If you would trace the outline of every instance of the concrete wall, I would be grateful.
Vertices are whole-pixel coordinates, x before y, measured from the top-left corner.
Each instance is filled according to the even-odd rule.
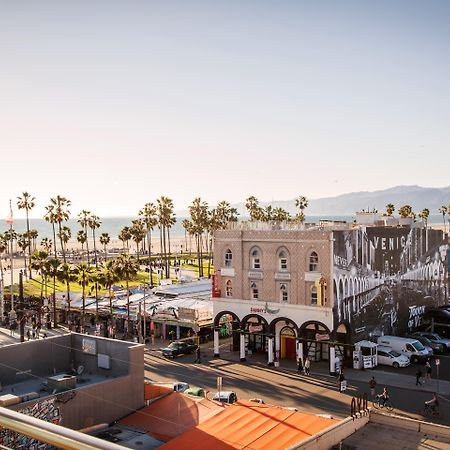
[[[71,340],[70,335],[59,336],[10,345],[0,348],[0,383],[5,386],[29,380],[30,375],[24,374],[17,374],[17,372],[30,371],[32,375],[40,377],[47,377],[57,373],[68,371],[70,367],[70,352],[68,349],[71,344]]]

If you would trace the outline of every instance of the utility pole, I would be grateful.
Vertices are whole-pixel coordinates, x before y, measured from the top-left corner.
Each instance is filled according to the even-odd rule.
[[[142,303],[143,302],[139,301],[139,306],[138,323],[138,342],[141,343],[142,343],[142,322],[141,311]]]
[[[23,342],[25,341],[25,335],[24,331],[25,327],[24,306],[23,289],[23,275],[22,270],[20,270],[19,275],[19,308],[18,315],[20,331],[20,341]]]

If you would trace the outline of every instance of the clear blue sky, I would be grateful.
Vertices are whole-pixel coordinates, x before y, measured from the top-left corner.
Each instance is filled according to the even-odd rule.
[[[135,214],[143,204],[165,194],[173,198],[176,209],[185,209],[196,195],[213,204],[224,199],[237,203],[253,193],[262,201],[290,199],[300,195],[315,198],[362,190],[376,190],[407,183],[438,187],[449,185],[450,143],[450,1],[167,1],[5,1],[0,1],[0,127],[1,171],[0,216],[5,217],[9,200],[27,189],[39,200],[34,215],[40,215],[51,197],[61,193],[73,201],[73,214],[85,207],[101,216]]]

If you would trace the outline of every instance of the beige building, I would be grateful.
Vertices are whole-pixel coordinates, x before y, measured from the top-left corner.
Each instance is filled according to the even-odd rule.
[[[315,360],[330,359],[334,368],[334,349],[327,343],[333,334],[333,294],[329,286],[333,286],[333,230],[322,227],[311,229],[273,229],[271,224],[250,224],[240,224],[241,229],[216,231],[214,239],[214,260],[215,274],[213,294],[215,326],[215,355],[219,355],[219,333],[232,334],[235,351],[239,349],[243,361],[249,352],[267,352],[269,365],[276,359],[302,357],[307,354]]]

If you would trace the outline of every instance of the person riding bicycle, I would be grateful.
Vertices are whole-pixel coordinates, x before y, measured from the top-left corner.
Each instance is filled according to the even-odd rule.
[[[425,402],[425,406],[426,404],[432,411],[436,411],[437,410],[439,406],[439,402],[438,397],[436,392],[433,392],[433,397],[432,399]]]

